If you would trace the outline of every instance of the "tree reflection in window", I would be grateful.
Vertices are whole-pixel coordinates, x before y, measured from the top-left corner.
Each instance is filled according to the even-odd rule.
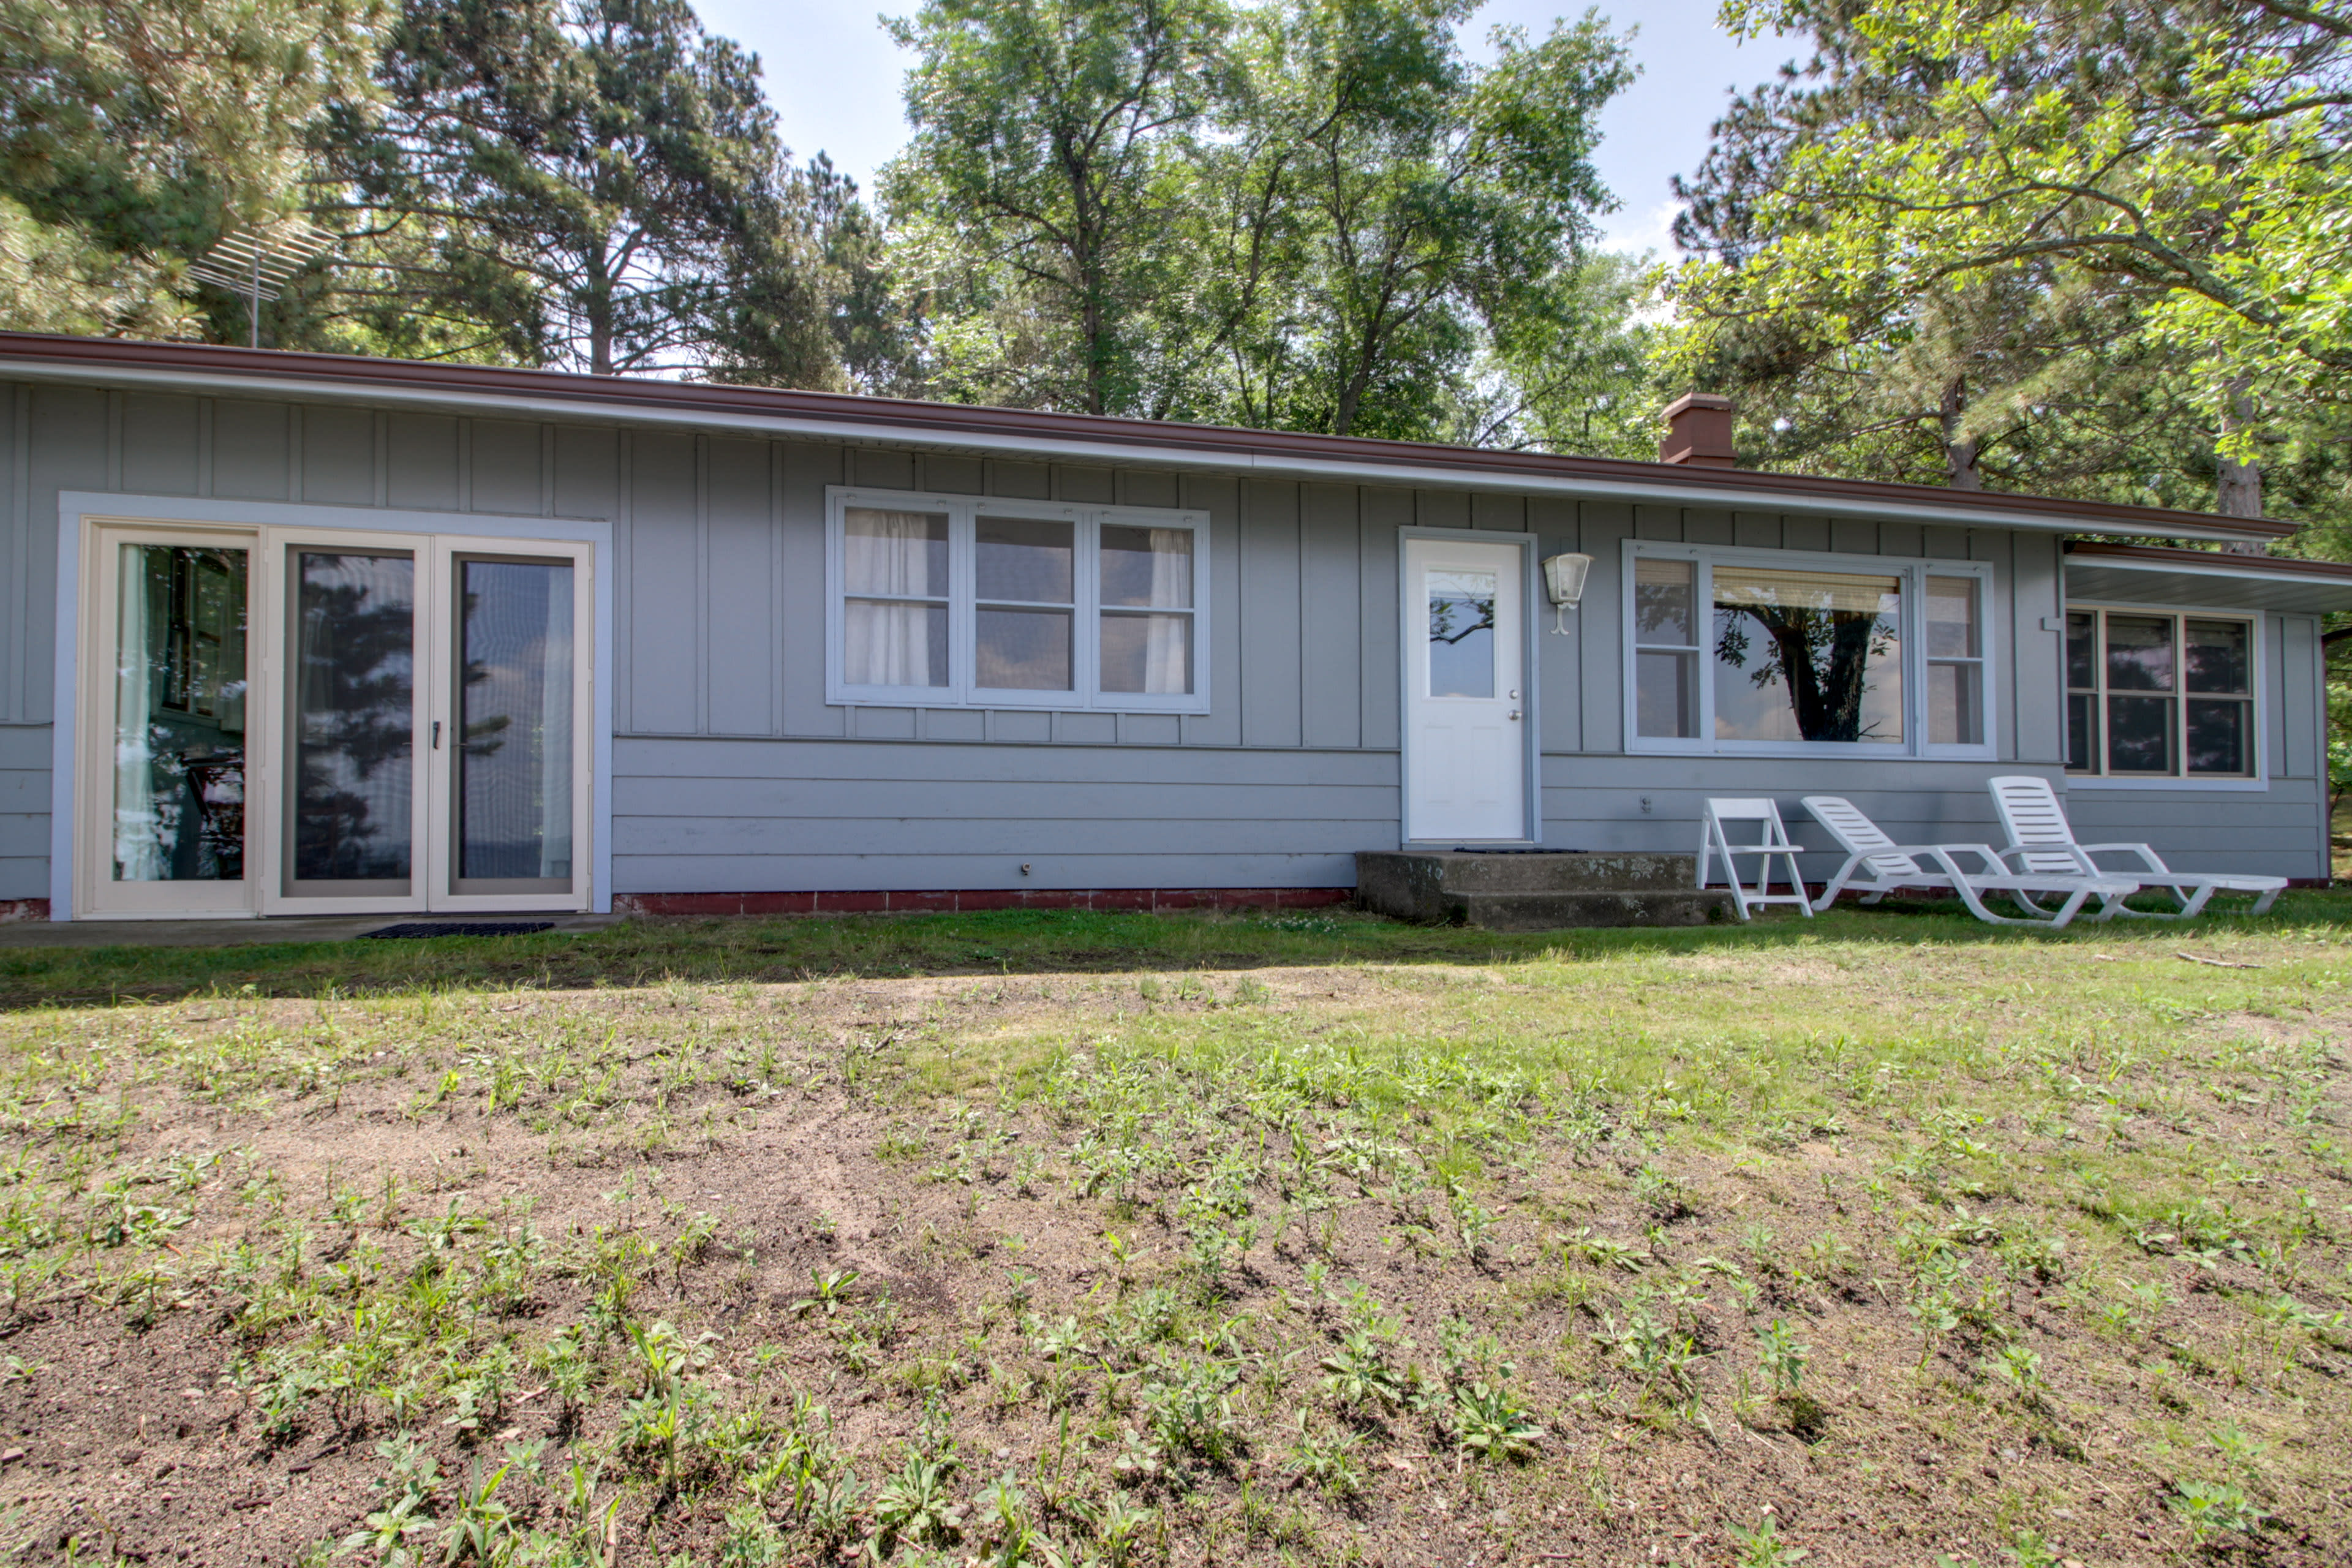
[[[1900,581],[1895,577],[1717,566],[1714,574],[1717,733],[1726,739],[1898,743],[1904,739],[1900,691]]]
[[[404,879],[410,872],[414,726],[414,562],[408,557],[300,552],[299,561],[294,873],[301,880]]]
[[[1495,573],[1434,570],[1427,574],[1426,587],[1429,625],[1429,696],[1491,699],[1495,693],[1495,635],[1497,580]]]

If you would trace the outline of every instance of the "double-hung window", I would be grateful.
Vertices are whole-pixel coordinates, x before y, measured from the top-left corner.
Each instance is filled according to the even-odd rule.
[[[2244,780],[2259,773],[2252,681],[2256,666],[2255,622],[2248,617],[2132,608],[2074,607],[2066,616],[2067,770],[2077,776],[2115,780]]]
[[[1989,614],[1990,568],[1977,564],[1642,543],[1628,545],[1626,611],[1630,647],[1627,715],[1631,750],[1738,753],[1990,756]]]
[[[1198,513],[835,489],[828,497],[828,700],[834,703],[1200,712],[1207,710],[1207,518]]]

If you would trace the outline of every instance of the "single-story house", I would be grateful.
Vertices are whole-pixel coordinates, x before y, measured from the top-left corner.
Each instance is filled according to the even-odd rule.
[[[1906,840],[1993,837],[1987,777],[2023,770],[2050,777],[2085,837],[2150,839],[2185,868],[2327,877],[2321,615],[2352,605],[2352,567],[2118,542],[2138,537],[2263,542],[2289,530],[2263,521],[1739,470],[1721,399],[1685,399],[1656,464],[699,384],[202,346],[0,335],[0,907],[17,919],[502,910],[771,910],[1320,901],[1347,896],[1356,852],[1423,845],[1693,851],[1706,795],[1843,794]]]

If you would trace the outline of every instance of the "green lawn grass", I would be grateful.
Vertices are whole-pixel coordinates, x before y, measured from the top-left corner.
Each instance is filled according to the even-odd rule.
[[[583,935],[259,948],[1,952],[0,1418],[24,1452],[0,1468],[0,1545],[215,1561],[721,1562],[1788,1563],[2339,1563],[2352,1547],[2341,1457],[2352,1448],[2352,1114],[2345,898],[2297,893],[2269,916],[2012,933],[1931,910],[1685,931],[1496,934],[1410,928],[1340,911],[1259,916],[1028,913],[629,924]]]
[[[245,992],[266,996],[338,996],[507,986],[554,989],[643,985],[667,980],[772,983],[848,976],[1114,972],[1139,969],[1240,969],[1270,964],[1511,962],[1548,954],[1586,957],[1807,943],[2095,944],[2117,933],[2161,943],[2169,922],[2084,923],[2056,935],[1977,923],[1954,901],[1917,901],[1879,911],[1847,906],[1818,922],[1782,913],[1750,926],[1503,934],[1468,928],[1423,928],[1341,910],[1236,915],[1016,911],[912,916],[631,921],[600,930],[495,938],[257,944],[226,947],[0,948],[0,1005],[159,1000],[203,993]],[[2261,922],[2221,912],[2198,929],[2352,928],[2352,897],[2292,892]]]

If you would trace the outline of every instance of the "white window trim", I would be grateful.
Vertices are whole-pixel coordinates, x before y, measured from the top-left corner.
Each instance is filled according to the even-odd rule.
[[[1998,759],[1999,626],[1995,611],[1995,568],[1989,563],[1663,542],[1631,539],[1623,543],[1621,579],[1623,731],[1627,753],[1848,758],[1892,761]],[[1711,569],[1716,563],[1900,576],[1903,580],[1904,616],[1905,742],[1898,746],[1860,742],[1775,742],[1727,740],[1715,738]],[[1635,562],[1643,558],[1695,562],[1697,567],[1699,731],[1695,740],[1643,736],[1638,731],[1635,590]],[[1933,744],[1927,741],[1926,578],[1966,575],[1978,581],[1984,742],[1968,744]]]
[[[1210,517],[1205,512],[833,486],[827,489],[826,557],[826,702],[836,706],[1198,714],[1210,712],[1212,630],[1209,595]],[[845,608],[844,547],[845,511],[854,506],[947,513],[950,519],[950,684],[942,688],[850,685],[844,673]],[[980,514],[1075,523],[1073,689],[1065,693],[1005,690],[974,685],[975,589],[973,523]],[[1105,525],[1185,529],[1193,534],[1192,691],[1181,695],[1098,691],[1099,576],[1097,563],[1099,530]]]
[[[86,738],[80,733],[82,670],[104,670],[110,652],[93,645],[100,616],[89,600],[103,579],[89,554],[103,526],[179,528],[219,534],[274,528],[575,542],[592,546],[593,618],[587,678],[591,687],[589,912],[609,913],[613,897],[613,672],[616,667],[614,549],[610,521],[177,497],[68,489],[58,492],[50,847],[50,920],[99,919],[93,910],[78,909],[82,794],[100,786],[79,775]],[[204,918],[256,918],[258,908],[208,910]]]
[[[2065,703],[2071,693],[2064,667],[2064,613],[2079,610],[2236,621],[2252,625],[2250,696],[2252,725],[2252,746],[2256,767],[2252,776],[2205,776],[2125,777],[2063,772],[2067,791],[2266,792],[2270,785],[2266,687],[2268,673],[2266,645],[2269,616],[2265,612],[2237,609],[2210,609],[2182,605],[2068,599],[2062,608],[2059,688],[2062,737],[2065,721]],[[2175,692],[2176,699],[2186,698],[2186,692]]]

